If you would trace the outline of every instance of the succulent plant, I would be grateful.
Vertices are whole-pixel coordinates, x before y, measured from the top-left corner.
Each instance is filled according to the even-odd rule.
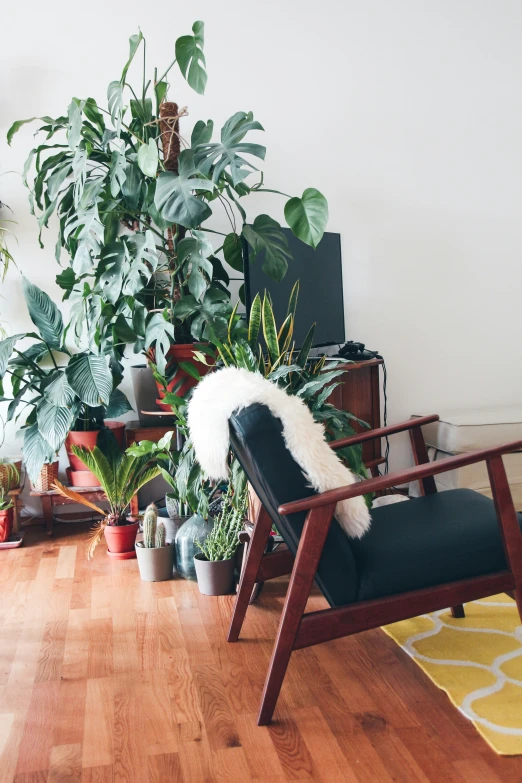
[[[155,540],[155,547],[158,548],[164,547],[166,544],[166,530],[165,525],[161,520],[157,524]]]
[[[157,522],[157,508],[153,502],[146,509],[143,520],[143,546],[146,548],[155,548]]]

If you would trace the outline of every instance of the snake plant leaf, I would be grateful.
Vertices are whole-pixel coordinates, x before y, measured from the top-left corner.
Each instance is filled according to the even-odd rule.
[[[225,260],[234,270],[243,273],[244,269],[242,247],[241,238],[237,233],[233,232],[227,235],[223,244],[223,252]]]
[[[53,451],[57,452],[63,444],[75,420],[76,412],[72,407],[60,406],[55,405],[50,402],[44,397],[39,402],[36,409],[37,413],[37,422],[40,433],[50,445]]]
[[[210,118],[206,123],[203,120],[199,120],[195,125],[192,131],[191,138],[191,148],[193,149],[200,144],[206,144],[210,142],[212,137],[214,123]]]
[[[262,314],[262,323],[263,333],[272,365],[280,359],[280,351],[277,336],[277,329],[273,310],[268,296],[265,294],[263,301]]]
[[[217,184],[227,167],[229,170],[231,179],[234,186],[238,185],[253,171],[258,171],[254,165],[241,157],[240,153],[252,155],[264,160],[267,148],[258,144],[243,142],[242,140],[250,130],[264,130],[261,124],[253,119],[253,113],[238,112],[227,120],[221,130],[221,142],[199,144],[194,151],[194,162],[200,172],[207,176],[212,176],[212,180]]]
[[[51,349],[57,349],[61,346],[63,330],[63,323],[62,316],[58,308],[47,294],[23,277],[22,284],[24,296],[28,309],[31,320],[37,328],[42,338]]]
[[[17,341],[25,336],[26,334],[20,333],[9,337],[8,337],[0,341],[0,379],[3,378],[6,372],[9,360],[13,352],[14,347]]]
[[[199,94],[203,95],[207,82],[206,63],[203,50],[204,44],[204,23],[201,21],[196,21],[192,27],[193,35],[189,35],[183,36],[177,39],[175,45],[175,53],[178,64],[182,74],[190,86]]]
[[[288,304],[287,311],[287,315],[292,315],[295,322],[296,309],[297,305],[300,286],[300,282],[301,281],[297,280],[294,285],[291,292]]]
[[[187,228],[196,228],[213,213],[201,195],[194,195],[195,190],[207,192],[211,192],[215,189],[213,183],[208,180],[196,177],[197,171],[194,163],[192,150],[183,150],[180,154],[178,159],[179,173],[163,172],[159,176],[156,187],[154,202],[163,219],[171,223],[179,224]]]
[[[44,439],[39,430],[38,424],[35,423],[23,430],[24,436],[23,451],[24,463],[29,477],[34,484],[37,480],[43,464],[52,462],[56,455],[49,443]]]
[[[270,277],[278,282],[283,279],[288,268],[288,262],[292,257],[291,252],[288,247],[288,243],[279,223],[266,214],[257,216],[252,225],[244,224],[243,229],[243,234],[254,254],[254,261],[260,254],[262,258],[262,270]]]
[[[255,351],[258,343],[261,320],[261,309],[262,309],[260,296],[258,291],[255,296],[251,306],[248,327],[248,342],[252,351]]]
[[[147,144],[142,144],[139,148],[137,156],[138,165],[145,176],[155,177],[158,166],[159,158],[157,145],[154,139],[149,139]]]
[[[128,70],[133,60],[137,50],[143,38],[141,31],[139,33],[131,36],[129,39],[129,57],[123,69],[121,79],[121,83],[124,83],[125,81]]]
[[[113,386],[113,379],[104,356],[85,353],[81,353],[73,356],[70,360],[66,372],[67,380],[82,402],[90,406],[95,407],[108,404]]]
[[[155,363],[160,374],[164,376],[166,372],[166,356],[171,344],[174,340],[174,326],[166,317],[166,311],[153,314],[146,326],[145,339],[145,347],[150,348],[154,346],[155,354]]]
[[[317,189],[309,188],[303,192],[302,198],[296,197],[291,199],[286,203],[284,211],[286,221],[296,237],[315,249],[321,240],[328,221],[328,204],[326,199]]]
[[[314,323],[310,328],[308,332],[302,345],[296,360],[296,364],[301,367],[304,368],[308,359],[309,354],[312,346],[313,340],[316,324]]]
[[[75,392],[69,384],[64,370],[60,369],[53,373],[52,379],[48,385],[44,388],[44,398],[51,404],[55,406],[71,407],[76,397]]]

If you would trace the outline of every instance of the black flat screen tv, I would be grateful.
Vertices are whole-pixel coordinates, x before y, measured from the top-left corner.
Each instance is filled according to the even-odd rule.
[[[287,272],[282,281],[276,282],[265,274],[262,269],[264,254],[260,253],[250,265],[245,278],[245,298],[248,313],[253,299],[258,291],[262,297],[265,290],[270,292],[277,324],[281,325],[286,316],[288,300],[292,289],[296,281],[300,282],[299,296],[296,314],[294,333],[296,349],[301,346],[312,323],[316,323],[313,346],[318,347],[345,343],[345,331],[340,234],[327,232],[315,250],[296,238],[289,229],[283,229],[292,255]]]

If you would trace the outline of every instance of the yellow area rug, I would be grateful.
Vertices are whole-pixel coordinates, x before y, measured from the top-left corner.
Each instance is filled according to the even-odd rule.
[[[505,594],[465,604],[466,618],[455,620],[447,609],[389,625],[383,628],[418,664],[438,686],[446,692],[453,703],[475,726],[481,735],[498,754],[511,755],[522,754],[522,627],[515,603]]]

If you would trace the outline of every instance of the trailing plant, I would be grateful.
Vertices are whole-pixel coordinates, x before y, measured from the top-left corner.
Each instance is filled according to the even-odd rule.
[[[23,291],[30,318],[38,331],[18,334],[0,340],[0,387],[3,401],[9,402],[6,421],[23,419],[24,459],[29,477],[35,482],[43,465],[54,461],[70,430],[95,430],[104,428],[104,419],[118,416],[132,409],[127,399],[118,387],[122,377],[119,362],[98,351],[95,341],[91,350],[75,351],[66,345],[67,329],[58,308],[46,293],[23,277]],[[5,375],[9,376],[11,396],[7,396],[2,385]]]
[[[233,481],[230,482],[224,496],[221,511],[204,543],[195,542],[207,561],[220,561],[229,559],[233,557],[239,545],[239,534],[242,530],[248,505],[248,495],[246,486],[242,487],[239,491],[235,491]]]
[[[147,508],[143,517],[143,548],[160,548],[165,546],[166,532],[165,526],[163,522],[158,520],[158,514],[156,505],[152,502]]]
[[[87,549],[88,558],[92,557],[95,549],[101,538],[106,525],[123,525],[127,523],[127,511],[132,499],[139,489],[161,473],[158,466],[151,462],[149,455],[136,456],[120,450],[113,435],[109,433],[101,449],[98,445],[91,450],[73,445],[72,450],[95,476],[106,496],[110,509],[108,513],[88,500],[82,495],[56,481],[54,486],[62,495],[93,510],[102,515],[103,519],[92,528]]]
[[[13,500],[7,496],[7,490],[4,490],[4,488],[0,488],[0,512],[6,511],[14,506]]]
[[[291,254],[280,224],[267,214],[247,215],[245,199],[258,193],[280,194],[285,200],[284,214],[287,224],[298,238],[315,248],[321,239],[328,219],[328,202],[318,190],[308,187],[301,196],[291,196],[266,187],[258,166],[267,149],[249,136],[264,130],[251,112],[238,111],[225,122],[216,141],[213,120],[197,121],[188,140],[180,136],[180,122],[189,112],[166,100],[172,68],[177,64],[182,75],[196,92],[203,95],[207,79],[203,22],[196,21],[191,33],[175,40],[173,61],[163,70],[147,71],[146,42],[141,32],[129,38],[129,56],[119,77],[108,85],[106,104],[98,104],[92,97],[72,99],[65,113],[57,118],[47,116],[15,121],[7,135],[9,144],[21,126],[38,118],[44,141],[31,150],[22,175],[41,233],[55,212],[58,218],[57,261],[65,249],[68,261],[56,280],[73,306],[70,329],[77,342],[86,334],[102,353],[120,358],[127,343],[137,352],[145,351],[165,376],[168,350],[171,344],[207,340],[214,334],[225,340],[230,307],[229,280],[220,256],[236,271],[242,271],[248,259],[258,259],[266,273],[278,281],[285,275]],[[208,227],[208,219],[219,209],[230,223],[230,232],[223,234]],[[141,46],[144,67],[139,83],[131,84],[128,72]]]
[[[0,458],[0,489],[6,492],[8,492],[19,485],[20,479],[20,473],[16,465],[9,461]]]

